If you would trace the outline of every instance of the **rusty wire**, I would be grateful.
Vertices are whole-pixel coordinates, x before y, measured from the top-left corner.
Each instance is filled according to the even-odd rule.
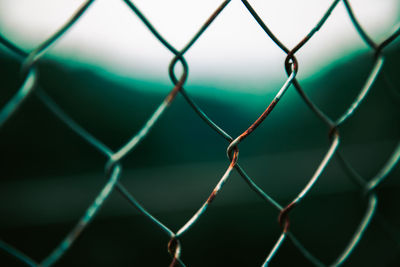
[[[326,115],[312,99],[305,93],[296,77],[299,67],[296,53],[320,30],[341,0],[334,0],[318,22],[300,42],[291,49],[287,48],[270,30],[248,1],[242,0],[244,6],[267,35],[286,55],[284,66],[288,77],[272,100],[258,118],[240,135],[234,138],[215,123],[187,93],[184,86],[188,76],[189,66],[184,58],[185,54],[231,1],[223,1],[204,23],[183,49],[178,50],[167,41],[141,12],[131,0],[123,0],[127,6],[143,23],[154,36],[173,56],[169,66],[169,74],[173,87],[140,130],[118,149],[114,151],[86,130],[65,113],[49,95],[40,86],[37,63],[49,49],[53,45],[71,28],[88,9],[95,0],[88,0],[76,12],[60,29],[32,51],[28,53],[20,49],[6,38],[0,34],[0,43],[22,59],[21,74],[23,78],[19,90],[0,110],[0,128],[7,122],[33,91],[41,102],[67,126],[106,157],[105,174],[107,181],[92,203],[77,223],[54,250],[44,259],[37,262],[14,247],[0,240],[0,248],[29,266],[51,266],[60,259],[94,218],[104,202],[115,188],[134,207],[168,236],[169,240],[167,247],[172,259],[169,266],[184,265],[181,259],[182,246],[179,238],[190,229],[202,216],[225,184],[233,170],[236,170],[252,190],[270,205],[278,210],[278,222],[283,230],[272,248],[264,248],[268,251],[262,266],[266,266],[271,262],[285,240],[289,239],[310,262],[316,266],[338,266],[344,263],[356,247],[377,212],[378,197],[375,191],[400,160],[400,142],[393,153],[379,172],[371,179],[362,178],[340,152],[340,140],[339,129],[342,124],[350,120],[352,115],[362,103],[382,70],[384,63],[383,49],[400,35],[400,28],[395,29],[394,33],[378,44],[363,30],[347,0],[342,1],[349,16],[360,37],[374,53],[374,64],[364,84],[357,96],[339,118],[333,119]],[[172,230],[143,207],[118,179],[122,170],[121,160],[134,151],[135,147],[143,140],[165,111],[171,104],[179,92],[195,112],[208,126],[228,142],[227,150],[228,166],[215,187],[206,200],[187,222],[176,231]],[[330,141],[330,145],[320,163],[299,193],[286,205],[281,205],[254,182],[239,164],[239,145],[255,131],[265,120],[292,85],[310,109],[327,127],[327,134]],[[335,154],[351,179],[357,183],[367,202],[367,208],[361,221],[347,245],[333,263],[325,264],[301,243],[290,230],[289,214],[309,193]],[[175,68],[178,63],[182,65],[183,72],[179,78],[175,75]]]

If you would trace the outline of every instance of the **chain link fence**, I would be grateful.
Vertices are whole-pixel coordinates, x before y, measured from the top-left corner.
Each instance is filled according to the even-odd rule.
[[[274,34],[248,1],[242,0],[243,10],[249,12],[254,19],[265,33],[265,38],[269,38],[287,55],[284,63],[287,79],[276,91],[276,95],[259,116],[240,136],[232,136],[214,121],[186,91],[185,87],[188,77],[189,65],[185,59],[185,54],[232,1],[225,1],[214,11],[183,49],[178,50],[163,37],[132,1],[124,0],[125,4],[132,12],[132,16],[137,16],[160,43],[171,52],[172,58],[168,71],[173,87],[142,127],[123,145],[118,149],[111,149],[70,117],[46,92],[41,85],[38,64],[51,47],[58,42],[63,35],[77,23],[82,15],[90,11],[90,5],[96,5],[95,1],[86,1],[66,23],[56,32],[32,51],[25,52],[4,36],[0,35],[0,43],[11,53],[19,57],[21,62],[20,76],[22,81],[19,88],[0,109],[0,127],[6,128],[8,121],[13,120],[14,114],[20,110],[26,100],[33,94],[68,127],[107,159],[103,170],[107,181],[96,197],[76,224],[59,243],[44,259],[35,259],[12,245],[0,240],[0,246],[2,250],[29,266],[51,266],[58,262],[78,240],[81,234],[96,217],[99,211],[112,192],[118,192],[150,222],[154,225],[154,231],[163,232],[168,238],[167,248],[171,258],[170,266],[185,266],[184,259],[185,248],[181,243],[182,236],[197,230],[192,227],[198,223],[216,199],[225,197],[221,191],[233,172],[237,172],[252,191],[268,205],[275,209],[281,231],[273,246],[261,248],[266,252],[258,257],[265,259],[258,264],[265,266],[274,263],[284,243],[291,243],[308,261],[310,265],[321,266],[338,266],[343,264],[354,252],[375,218],[398,244],[396,229],[378,212],[378,190],[386,178],[396,178],[389,176],[400,159],[400,141],[392,149],[392,153],[374,177],[363,177],[354,169],[341,150],[341,128],[344,123],[351,123],[353,115],[368,97],[368,93],[372,90],[377,79],[381,79],[390,87],[390,77],[384,73],[385,59],[384,49],[394,42],[400,34],[399,26],[389,37],[380,42],[374,41],[363,28],[352,9],[349,1],[334,0],[314,28],[293,48],[288,48]],[[227,168],[212,191],[197,211],[178,230],[173,230],[157,216],[147,210],[124,185],[120,178],[123,172],[121,161],[132,153],[158,122],[167,109],[172,105],[178,93],[182,95],[185,100],[206,125],[226,141]],[[261,188],[239,163],[239,150],[241,143],[245,142],[269,116],[290,88],[294,89],[309,108],[326,128],[327,136],[330,142],[323,157],[303,188],[299,188],[296,196],[286,204],[278,201],[268,193],[268,188]],[[342,111],[342,115],[334,118],[328,116],[313,97],[308,95],[297,78],[299,64],[296,55],[317,33],[329,18],[332,12],[338,5],[343,5],[360,37],[369,47],[373,64],[368,76],[358,94],[348,107]],[[330,262],[323,261],[292,231],[291,214],[307,197],[314,186],[319,180],[335,156],[348,176],[358,187],[366,207],[364,214],[359,220],[359,224],[340,253]],[[179,64],[183,71],[178,76],[176,69]],[[324,224],[324,219],[314,218]],[[394,92],[398,94],[398,89],[394,88]],[[266,179],[278,179],[273,176]],[[141,231],[139,228],[131,231]]]

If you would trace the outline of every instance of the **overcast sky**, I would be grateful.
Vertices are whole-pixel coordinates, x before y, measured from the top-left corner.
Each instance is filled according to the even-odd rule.
[[[123,76],[164,81],[168,80],[168,65],[173,56],[168,50],[159,43],[122,1],[112,0],[97,0],[82,18],[51,50],[49,56],[56,56],[96,65]],[[232,1],[194,46],[185,54],[190,68],[189,78],[191,82],[202,82],[212,86],[228,80],[239,85],[251,81],[262,82],[272,78],[280,80],[286,77],[283,68],[284,54],[267,36],[260,28],[240,1]],[[83,1],[71,0],[0,0],[0,32],[26,49],[32,49],[58,28],[79,6]],[[340,2],[327,22],[309,43],[297,53],[300,64],[300,75],[307,76],[350,53],[367,49],[351,24],[343,5]],[[215,9],[219,5],[219,1],[211,0],[194,1],[180,0],[157,1],[153,0],[133,1],[166,39],[177,48],[182,48]],[[262,1],[249,1],[269,27],[287,47],[291,48],[303,38],[322,16],[333,0],[298,0]],[[355,12],[363,26],[375,40],[380,40],[391,33],[400,20],[400,2],[396,0],[350,0]]]

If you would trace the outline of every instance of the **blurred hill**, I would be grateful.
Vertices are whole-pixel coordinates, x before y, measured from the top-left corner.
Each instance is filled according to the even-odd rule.
[[[75,120],[100,140],[113,149],[117,149],[140,129],[172,87],[139,80],[117,83],[117,79],[83,67],[46,60],[40,64],[39,82],[43,89]],[[8,168],[6,179],[57,174],[62,168],[62,173],[89,171],[98,165],[98,155],[43,106],[34,94],[15,116],[9,120],[0,132],[1,140],[0,149],[7,152],[0,155],[2,161]],[[147,138],[126,160],[126,165],[134,168],[202,161],[226,160],[225,151],[228,144],[208,127],[191,109],[179,94],[159,123]],[[310,149],[328,146],[327,129],[305,105],[292,86],[272,114],[252,136],[241,145],[241,158],[302,149]],[[365,101],[352,119],[344,124],[341,132],[344,142],[349,144],[385,140],[397,140],[400,135],[398,96],[399,80],[397,76],[397,63],[400,58],[400,50],[398,45],[387,50],[384,74],[391,83],[392,89],[388,88],[380,75]],[[333,118],[338,118],[353,101],[367,77],[372,66],[372,54],[364,54],[332,66],[317,75],[300,82],[311,99]],[[257,118],[273,98],[279,87],[271,88],[266,85],[266,93],[262,95],[252,95],[245,92],[216,98],[192,95],[193,98],[215,122],[233,136],[239,135]],[[2,52],[0,78],[2,82],[2,91],[0,105],[4,103],[18,87],[20,81],[19,72],[19,61]],[[85,160],[78,160],[66,169],[59,163],[78,156]],[[46,162],[51,168],[38,168],[38,162]],[[160,93],[155,93],[156,89],[146,90],[150,86],[160,86]],[[24,168],[20,168],[15,164],[23,164]],[[185,89],[191,95],[190,87]],[[276,80],[270,84],[279,84]]]

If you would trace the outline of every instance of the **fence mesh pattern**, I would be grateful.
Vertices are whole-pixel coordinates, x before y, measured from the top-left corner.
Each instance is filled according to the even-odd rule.
[[[368,92],[373,88],[375,80],[381,75],[385,61],[383,50],[400,35],[400,28],[395,29],[394,33],[379,43],[375,42],[367,33],[359,22],[348,0],[334,0],[319,21],[299,43],[292,48],[287,48],[274,34],[248,1],[242,0],[244,11],[249,12],[265,33],[265,38],[269,38],[287,55],[284,63],[287,79],[277,91],[274,98],[254,122],[239,136],[233,137],[221,127],[217,125],[185,91],[185,83],[188,77],[189,66],[184,55],[232,1],[223,1],[204,23],[183,49],[178,50],[163,37],[131,0],[125,0],[126,7],[132,11],[132,16],[137,16],[160,43],[172,53],[172,58],[168,70],[172,88],[162,102],[154,111],[140,130],[135,133],[132,138],[117,150],[113,150],[86,130],[63,111],[41,86],[37,64],[53,45],[60,41],[61,37],[76,24],[84,13],[89,12],[95,0],[85,2],[61,28],[32,51],[26,52],[16,46],[5,36],[0,36],[0,42],[9,52],[18,56],[22,63],[20,74],[23,80],[19,89],[0,110],[0,127],[7,127],[7,123],[20,108],[31,94],[36,94],[43,104],[50,110],[66,125],[84,140],[107,158],[104,174],[107,180],[102,189],[76,224],[59,244],[43,259],[34,259],[10,244],[0,240],[0,248],[25,264],[31,266],[50,266],[56,263],[70,248],[95,217],[112,191],[117,191],[158,229],[170,237],[167,246],[171,259],[170,266],[185,266],[180,253],[184,250],[179,239],[186,233],[193,230],[192,226],[197,223],[217,196],[223,197],[221,190],[232,173],[236,171],[244,180],[252,191],[276,210],[281,232],[273,247],[265,247],[264,261],[259,265],[267,266],[279,252],[284,242],[292,242],[311,264],[317,266],[338,266],[343,264],[351,255],[377,213],[378,197],[376,190],[388,176],[400,159],[400,141],[394,149],[391,155],[374,177],[361,177],[340,151],[340,129],[342,124],[351,120],[354,113],[368,96]],[[135,149],[146,136],[166,110],[172,105],[177,94],[181,94],[194,111],[216,134],[221,136],[226,140],[227,168],[206,200],[187,222],[175,232],[139,203],[119,179],[122,171],[121,160],[131,153],[135,153]],[[288,88],[294,88],[313,113],[320,119],[320,123],[326,125],[327,133],[330,143],[324,156],[304,187],[299,189],[297,195],[287,204],[280,203],[268,194],[268,190],[258,186],[239,163],[239,145],[247,140],[268,117],[284,96]],[[340,4],[344,6],[359,36],[370,48],[374,64],[357,96],[338,119],[329,117],[303,89],[296,77],[299,66],[296,55],[317,33],[329,18],[333,10]],[[303,200],[318,181],[330,161],[334,156],[338,157],[340,163],[349,176],[358,186],[367,205],[363,217],[359,219],[359,224],[347,244],[333,262],[323,262],[291,232],[290,214]],[[176,65],[181,65],[183,71],[179,77],[176,73]]]

